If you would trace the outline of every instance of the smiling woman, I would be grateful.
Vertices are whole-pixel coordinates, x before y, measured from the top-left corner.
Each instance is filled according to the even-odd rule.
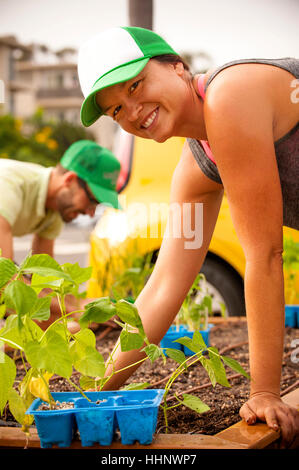
[[[299,103],[294,98],[294,84],[299,78],[299,60],[291,58],[277,59],[244,59],[231,62],[201,75],[192,76],[171,46],[155,33],[141,28],[111,28],[98,34],[85,43],[80,49],[78,68],[80,82],[85,99],[81,111],[81,122],[88,127],[106,112],[124,129],[134,135],[161,142],[171,137],[180,136],[187,138],[181,158],[173,174],[170,202],[183,206],[187,202],[191,204],[190,219],[194,224],[196,203],[203,204],[203,244],[195,249],[186,248],[184,235],[179,238],[169,236],[164,238],[152,275],[135,302],[141,316],[144,328],[151,342],[158,343],[169,328],[204,261],[217,219],[224,191],[227,197],[234,226],[246,257],[245,294],[250,347],[251,397],[241,408],[240,414],[249,425],[263,419],[273,429],[282,428],[282,446],[288,445],[299,431],[299,415],[297,410],[282,403],[279,392],[284,334],[284,298],[282,261],[283,241],[283,225],[299,230],[298,194],[299,190]],[[123,370],[106,383],[106,388],[118,388],[137,367],[126,367],[144,357],[139,350],[124,354],[118,349],[116,367]],[[173,223],[169,213],[169,224]]]

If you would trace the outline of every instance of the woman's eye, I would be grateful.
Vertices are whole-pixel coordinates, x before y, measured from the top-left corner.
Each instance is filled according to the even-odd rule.
[[[132,85],[131,85],[129,89],[130,93],[134,92],[134,91],[137,87],[139,83],[139,81],[134,82]]]
[[[120,110],[121,108],[121,106],[117,106],[114,110],[112,114],[112,117],[115,118]]]

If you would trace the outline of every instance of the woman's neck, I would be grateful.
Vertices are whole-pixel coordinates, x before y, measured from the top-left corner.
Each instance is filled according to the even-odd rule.
[[[194,138],[198,140],[207,140],[207,136],[204,117],[204,104],[203,100],[199,94],[197,85],[198,75],[196,75],[191,79],[190,86],[190,93],[188,101],[186,104],[184,116],[182,116],[181,124],[178,129],[179,135],[177,136],[184,137]]]

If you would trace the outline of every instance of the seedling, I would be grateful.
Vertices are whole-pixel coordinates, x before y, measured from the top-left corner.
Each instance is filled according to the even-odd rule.
[[[190,331],[206,330],[208,326],[208,318],[212,313],[212,298],[208,291],[205,275],[201,273],[196,278],[184,300],[176,319],[176,325],[178,330],[180,324],[184,324],[187,325]]]
[[[183,405],[199,413],[203,413],[211,409],[197,397],[186,393],[182,395],[184,399],[181,399],[176,395],[177,404],[169,406],[166,401],[171,388],[176,379],[183,373],[188,372],[188,368],[199,362],[205,369],[214,387],[218,383],[219,384],[226,387],[231,387],[226,376],[225,365],[249,379],[249,375],[244,370],[238,362],[232,358],[220,355],[217,348],[213,347],[207,347],[199,331],[195,331],[192,338],[186,337],[179,338],[175,342],[182,344],[195,353],[193,356],[186,358],[183,351],[167,348],[165,351],[169,357],[179,363],[179,365],[172,374],[165,386],[165,391],[162,404],[160,405],[163,410],[166,428],[166,433],[168,430],[168,424],[167,411],[177,407]]]
[[[60,265],[48,255],[42,254],[27,257],[18,268],[10,259],[0,258],[0,300],[2,316],[8,311],[10,312],[0,333],[0,342],[8,345],[21,357],[26,376],[16,384],[16,363],[8,354],[2,352],[0,358],[0,409],[1,415],[8,401],[11,412],[17,421],[21,423],[25,432],[32,421],[32,417],[24,414],[36,396],[54,406],[54,401],[49,390],[49,380],[55,374],[64,378],[85,397],[84,391],[92,382],[99,390],[111,376],[105,377],[106,368],[113,360],[113,351],[106,365],[102,355],[97,351],[95,334],[87,327],[92,322],[104,322],[117,315],[122,322],[121,343],[122,349],[127,351],[145,345],[145,351],[151,359],[157,353],[155,345],[151,345],[146,337],[136,307],[122,299],[113,304],[108,297],[99,299],[86,305],[84,310],[78,310],[67,314],[65,308],[65,296],[69,293],[79,298],[79,285],[88,280],[91,274],[91,268],[81,268],[77,263]],[[49,320],[51,299],[56,296],[60,306],[61,316],[44,331],[34,321]],[[81,329],[77,334],[71,334],[67,327],[68,320],[74,313],[81,313],[80,323]],[[70,380],[74,369],[80,374],[80,387]],[[42,297],[38,296],[44,289],[48,289],[46,295]],[[24,280],[23,275],[32,277],[30,281]],[[113,369],[112,374],[120,372]]]
[[[140,256],[129,257],[126,261],[127,266],[118,277],[111,288],[111,292],[112,296],[116,299],[125,298],[135,300],[143,288],[147,281],[153,269],[152,258],[152,253],[150,253],[145,256],[146,257]]]

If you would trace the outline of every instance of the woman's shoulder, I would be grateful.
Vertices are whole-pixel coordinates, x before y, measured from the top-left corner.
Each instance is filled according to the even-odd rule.
[[[269,63],[242,62],[227,67],[215,68],[208,70],[204,77],[204,81],[206,89],[205,104],[205,113],[213,113],[229,112],[230,118],[234,115],[239,119],[240,114],[246,114],[254,120],[256,116],[260,117],[268,109],[267,116],[273,120],[274,134],[275,140],[279,139],[283,135],[298,122],[299,116],[299,108],[292,103],[291,97],[291,93],[294,92],[293,84],[296,79],[292,73],[285,69]]]

